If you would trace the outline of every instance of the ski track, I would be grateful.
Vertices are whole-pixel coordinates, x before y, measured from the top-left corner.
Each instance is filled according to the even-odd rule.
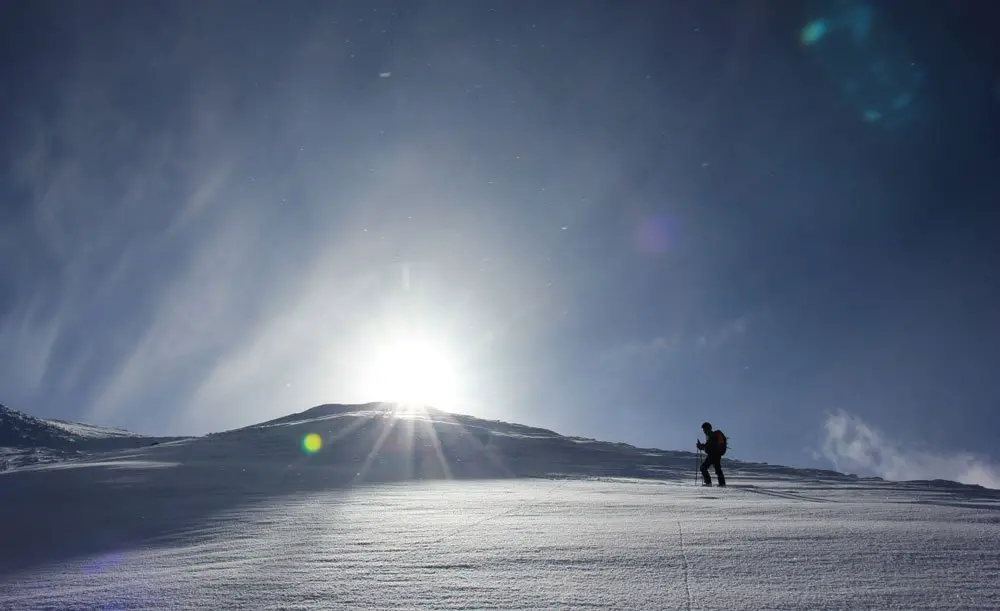
[[[703,489],[686,483],[620,479],[449,481],[370,485],[245,501],[187,524],[163,525],[158,535],[128,548],[69,558],[0,574],[0,608],[7,609],[742,609],[1000,609],[1000,529],[994,504],[973,508],[938,503],[940,494],[887,485],[867,489],[758,478],[740,488],[736,472],[729,490]],[[137,512],[154,503],[168,505],[189,494],[211,495],[205,489],[145,490],[135,477],[123,481],[138,495],[156,495],[135,500]],[[73,511],[101,511],[102,496],[79,494]],[[63,512],[38,505],[37,521],[67,519]],[[17,553],[6,534],[0,543],[3,555]],[[1,519],[12,505],[5,499]]]

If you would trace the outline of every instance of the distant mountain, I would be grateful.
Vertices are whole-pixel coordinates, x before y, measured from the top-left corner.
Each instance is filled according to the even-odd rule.
[[[107,428],[61,420],[49,420],[35,417],[0,404],[0,466],[5,459],[10,467],[75,457],[95,452],[103,452],[149,446],[165,441],[180,439],[175,437],[163,438],[136,434],[121,429]]]
[[[138,439],[142,436],[118,429],[112,429],[58,420],[48,420],[35,417],[13,409],[0,405],[0,446],[13,447],[44,447],[54,449],[61,449],[73,446],[81,442],[112,438],[125,438]]]

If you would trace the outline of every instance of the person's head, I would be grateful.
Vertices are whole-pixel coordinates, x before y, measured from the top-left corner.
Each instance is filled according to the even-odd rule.
[[[706,435],[712,432],[712,427],[710,423],[708,422],[704,422],[701,427],[703,431]]]

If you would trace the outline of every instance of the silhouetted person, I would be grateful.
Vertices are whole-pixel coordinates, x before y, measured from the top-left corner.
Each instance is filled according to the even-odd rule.
[[[705,443],[699,442],[697,444],[698,449],[705,451],[706,457],[700,467],[703,477],[704,485],[708,486],[712,486],[712,481],[708,471],[709,466],[714,467],[718,482],[718,485],[724,487],[726,484],[724,474],[721,467],[721,460],[726,451],[727,442],[724,434],[718,430],[713,430],[710,423],[704,421],[702,428],[706,438]]]

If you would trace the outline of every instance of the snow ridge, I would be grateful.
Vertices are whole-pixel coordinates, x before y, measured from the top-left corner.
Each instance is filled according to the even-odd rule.
[[[104,452],[152,445],[178,438],[160,438],[137,434],[122,430],[59,420],[49,420],[35,417],[0,404],[0,468],[9,469],[85,456],[95,452]]]

